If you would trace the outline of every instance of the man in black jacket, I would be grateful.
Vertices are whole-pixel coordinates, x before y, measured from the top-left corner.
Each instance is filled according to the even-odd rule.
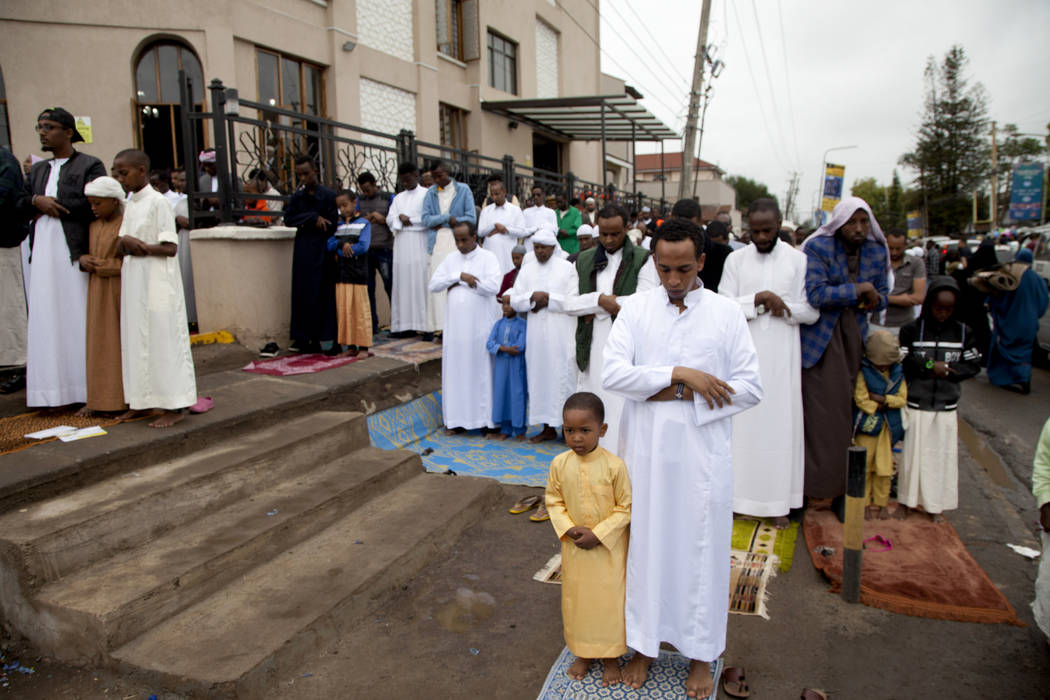
[[[18,203],[19,211],[30,220],[29,307],[27,357],[27,406],[62,406],[86,401],[85,331],[88,275],[79,267],[79,259],[89,252],[88,228],[93,216],[83,190],[86,183],[107,173],[100,159],[76,151],[72,144],[84,140],[76,130],[73,116],[65,108],[47,108],[38,116],[37,127],[42,150],[51,152],[54,158],[34,164]]]

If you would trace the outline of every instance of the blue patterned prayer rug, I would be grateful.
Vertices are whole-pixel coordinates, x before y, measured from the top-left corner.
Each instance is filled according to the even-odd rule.
[[[658,657],[651,665],[648,679],[641,689],[634,689],[621,684],[602,688],[599,666],[593,664],[587,677],[581,681],[572,680],[565,673],[575,659],[566,646],[552,667],[536,700],[589,700],[593,699],[626,700],[676,700],[687,697],[685,691],[685,681],[688,675],[690,661],[677,652],[662,649]],[[719,682],[724,663],[721,658],[711,663],[714,681],[714,690],[707,700],[717,699]],[[625,662],[629,655],[620,660]]]
[[[421,454],[423,464],[428,471],[437,472],[453,471],[458,474],[493,478],[504,483],[544,487],[546,483],[552,458],[567,449],[562,439],[536,444],[511,439],[503,440],[487,439],[477,430],[451,436],[444,435],[441,413],[441,392],[435,392],[409,402],[371,415],[367,419],[372,444],[383,449],[407,449]],[[532,426],[527,433],[531,436],[539,432],[540,426]]]

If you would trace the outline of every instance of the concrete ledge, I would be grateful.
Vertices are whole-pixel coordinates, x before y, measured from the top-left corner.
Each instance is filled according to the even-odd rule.
[[[237,241],[260,240],[293,240],[296,232],[294,228],[282,226],[273,226],[266,228],[250,226],[219,226],[191,231],[191,241],[216,240],[233,240]]]
[[[440,387],[440,361],[427,362],[419,367],[387,358],[374,357],[365,361],[315,374],[290,377],[274,377],[232,370],[199,377],[198,394],[215,398],[215,408],[206,414],[192,416],[167,431],[148,428],[147,420],[107,427],[108,435],[72,443],[52,442],[0,457],[0,513],[22,504],[92,483],[113,475],[188,454],[210,444],[231,440],[248,431],[270,427],[279,430],[281,421],[293,411],[312,410],[354,410],[369,414],[429,393]]]

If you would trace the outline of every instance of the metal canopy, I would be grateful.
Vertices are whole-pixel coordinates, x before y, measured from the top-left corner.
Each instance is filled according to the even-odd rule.
[[[681,137],[644,108],[629,94],[555,98],[488,101],[481,102],[483,109],[526,124],[539,131],[563,140],[656,141]]]

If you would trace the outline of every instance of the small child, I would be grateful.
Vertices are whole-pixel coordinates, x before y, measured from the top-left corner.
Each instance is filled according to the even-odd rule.
[[[874,331],[866,342],[866,355],[856,382],[854,398],[856,407],[854,444],[867,449],[867,472],[865,502],[865,519],[889,519],[889,513],[887,509],[894,466],[892,447],[903,438],[904,431],[901,413],[907,402],[907,388],[900,359],[901,351],[896,336],[888,331]]]
[[[89,273],[87,307],[86,341],[87,403],[76,415],[88,418],[99,411],[123,412],[127,410],[123,389],[121,346],[121,313],[120,308],[122,259],[118,253],[120,242],[118,235],[122,224],[125,193],[120,183],[108,176],[102,176],[88,183],[83,190],[95,216],[89,227],[89,253],[81,256],[79,260],[80,267]]]
[[[575,680],[583,680],[594,660],[601,659],[603,666],[603,687],[621,682],[621,673],[617,658],[626,653],[624,604],[628,538],[626,534],[630,519],[631,491],[627,470],[623,461],[597,444],[608,428],[604,421],[604,405],[599,397],[590,392],[579,392],[568,397],[563,408],[563,428],[565,440],[570,449],[556,456],[552,462],[545,497],[551,521],[562,544],[562,608],[564,635],[569,650],[577,657],[566,673]]]
[[[508,297],[502,300],[503,317],[494,324],[486,344],[489,354],[494,356],[493,369],[493,424],[500,426],[500,430],[489,433],[488,437],[503,440],[513,435],[519,441],[524,441],[527,428],[527,408],[528,402],[526,368],[525,362],[526,322],[510,306]]]
[[[168,199],[148,185],[149,157],[141,150],[127,149],[116,154],[112,168],[115,177],[129,194],[120,231],[120,250],[125,254],[121,277],[121,303],[120,316],[123,390],[130,409],[121,419],[129,419],[147,410],[159,416],[148,425],[155,428],[169,428],[184,419],[186,409],[197,402],[194,366],[191,352],[181,275],[177,259],[177,239],[175,218]]]
[[[900,507],[895,517],[907,517],[907,509],[921,506],[934,522],[943,522],[942,511],[958,508],[957,406],[961,393],[960,382],[979,374],[980,358],[972,331],[956,317],[956,304],[961,290],[952,277],[935,277],[930,283],[920,317],[900,329],[900,340],[905,357],[903,361],[905,375],[910,388],[906,412],[908,427],[904,440],[902,467],[898,486]]]
[[[336,202],[340,215],[340,221],[334,234],[328,239],[327,249],[338,254],[339,269],[335,291],[337,318],[337,337],[330,354],[338,354],[343,346],[347,346],[343,356],[355,355],[360,359],[367,358],[372,341],[372,322],[367,285],[368,274],[367,255],[371,238],[370,222],[356,213],[357,194],[349,190],[342,190],[336,194]]]

